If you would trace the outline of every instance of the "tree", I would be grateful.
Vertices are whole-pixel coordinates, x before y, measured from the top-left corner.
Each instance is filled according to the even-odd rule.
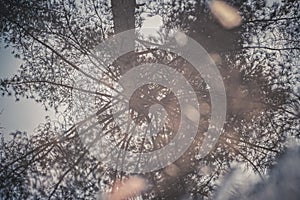
[[[293,87],[297,81],[297,74],[291,71],[295,69],[299,50],[299,34],[292,34],[299,29],[299,17],[299,2],[293,1],[281,2],[285,6],[276,5],[271,8],[266,6],[264,1],[242,2],[229,1],[228,4],[237,7],[243,16],[243,25],[230,30],[223,28],[210,12],[210,8],[205,1],[185,1],[164,2],[156,1],[139,5],[134,1],[118,1],[104,2],[91,0],[77,1],[23,1],[1,1],[1,35],[4,41],[16,49],[15,55],[23,59],[24,63],[20,68],[20,73],[10,79],[1,80],[1,89],[4,95],[12,93],[18,98],[24,97],[31,98],[63,114],[64,120],[57,124],[49,121],[41,125],[34,137],[20,141],[17,136],[10,143],[4,143],[1,152],[5,156],[1,165],[1,179],[6,180],[1,187],[1,195],[8,198],[15,197],[80,198],[94,198],[98,191],[105,192],[112,188],[117,180],[130,175],[107,168],[89,152],[89,146],[80,139],[80,134],[87,134],[92,127],[95,119],[109,135],[113,135],[121,148],[137,151],[149,151],[157,149],[169,142],[176,133],[180,112],[176,98],[172,92],[159,85],[145,85],[136,91],[130,103],[130,111],[135,123],[143,123],[149,120],[149,107],[158,102],[167,109],[168,118],[165,129],[152,139],[152,147],[148,149],[129,134],[124,136],[113,122],[111,93],[115,88],[106,79],[117,81],[128,70],[140,64],[151,62],[165,64],[183,74],[197,93],[197,99],[202,107],[202,115],[197,137],[187,152],[171,165],[159,171],[143,174],[154,186],[142,195],[146,199],[177,199],[184,195],[190,195],[194,198],[211,197],[216,185],[215,180],[226,172],[232,161],[245,162],[259,174],[271,165],[276,155],[284,150],[284,142],[288,134],[295,135],[299,126],[299,96]],[[210,101],[206,84],[189,63],[179,56],[159,49],[155,42],[163,38],[142,39],[136,51],[122,56],[108,66],[99,65],[98,60],[93,57],[93,49],[112,35],[141,25],[141,12],[160,16],[164,19],[165,31],[161,30],[160,34],[161,38],[173,29],[178,29],[195,39],[211,54],[219,68],[225,83],[228,105],[226,122],[223,133],[214,149],[204,158],[198,159],[197,153],[203,139],[203,133],[207,130],[210,113]],[[73,101],[76,93],[84,96],[89,95],[97,97],[95,104],[90,106],[96,111],[90,116],[77,121],[72,110],[79,102]],[[84,88],[74,81],[83,76]],[[16,155],[16,149],[24,149],[20,155]],[[94,90],[94,83],[99,84],[98,91]],[[78,132],[82,127],[86,127],[86,131]],[[96,69],[97,74],[87,69]],[[8,188],[15,188],[12,193]]]

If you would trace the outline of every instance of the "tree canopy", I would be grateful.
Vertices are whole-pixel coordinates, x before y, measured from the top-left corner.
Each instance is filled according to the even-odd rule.
[[[299,55],[300,51],[299,0],[284,0],[270,4],[262,0],[252,1],[204,1],[200,0],[180,1],[151,1],[147,2],[119,0],[104,1],[88,0],[51,0],[47,1],[33,0],[0,0],[1,9],[0,18],[0,38],[9,46],[14,48],[13,54],[24,61],[15,76],[1,80],[0,89],[3,95],[13,95],[19,100],[30,98],[44,105],[46,109],[53,109],[62,117],[54,121],[49,119],[38,127],[34,135],[29,137],[21,131],[13,133],[13,139],[9,141],[2,139],[0,150],[0,195],[5,199],[41,198],[56,199],[94,199],[106,193],[112,194],[121,182],[130,183],[130,177],[138,175],[147,181],[147,189],[139,195],[144,199],[180,199],[188,196],[193,199],[212,199],[219,179],[227,172],[233,162],[245,163],[263,178],[265,172],[285,149],[285,142],[288,137],[299,137],[300,102],[299,85]],[[200,111],[189,110],[186,115],[198,118],[197,135],[187,151],[173,163],[159,170],[140,174],[131,174],[109,168],[91,149],[100,146],[99,136],[92,131],[99,125],[107,139],[122,149],[134,152],[150,152],[161,148],[172,140],[177,132],[183,110],[179,108],[179,100],[173,92],[158,84],[147,84],[135,91],[129,103],[129,109],[132,120],[132,130],[125,133],[114,121],[113,105],[120,100],[113,95],[119,92],[116,82],[130,70],[145,63],[164,64],[182,74],[194,90],[200,106]],[[227,103],[227,113],[223,131],[214,148],[203,158],[199,157],[198,153],[209,125],[211,113],[211,101],[208,87],[203,78],[191,64],[181,56],[159,48],[168,36],[177,31],[192,38],[204,47],[220,71],[226,89]],[[164,24],[155,36],[141,38],[132,42],[135,50],[120,57],[110,64],[105,63],[106,54],[100,49],[99,55],[95,58],[95,47],[120,33],[130,29],[140,30],[145,17],[160,16]],[[162,130],[150,137],[135,137],[133,133],[139,130],[134,124],[143,124],[155,117],[149,114],[151,107],[155,104],[159,104],[166,110],[167,116]],[[230,9],[238,15],[240,21],[234,25],[226,25],[225,9]],[[89,143],[83,142],[82,137],[91,137]],[[122,114],[123,110],[119,109],[118,114]],[[156,123],[160,123],[161,119],[156,119]],[[144,76],[151,76],[146,71]]]

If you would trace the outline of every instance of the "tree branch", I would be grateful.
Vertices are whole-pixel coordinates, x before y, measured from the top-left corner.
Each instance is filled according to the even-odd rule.
[[[288,20],[293,20],[300,19],[300,16],[295,16],[297,17],[289,17],[291,18],[286,17],[273,19],[262,19],[252,20],[242,22],[245,24],[250,23],[254,23],[269,22],[274,22]]]

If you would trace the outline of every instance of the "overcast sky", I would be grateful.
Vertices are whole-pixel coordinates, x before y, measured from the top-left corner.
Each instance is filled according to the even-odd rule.
[[[26,131],[28,134],[32,134],[34,129],[38,126],[38,124],[44,121],[45,116],[49,115],[53,116],[54,112],[52,111],[46,112],[41,104],[36,103],[34,100],[25,98],[20,101],[16,102],[14,96],[0,96],[0,109],[1,113],[0,118],[0,126],[4,128],[1,131],[7,138],[9,133],[18,130],[22,131]],[[0,52],[0,79],[4,78],[11,77],[16,74],[19,67],[22,62],[22,60],[16,58],[11,54],[12,48],[4,48],[3,42],[0,46],[1,47]]]
[[[7,137],[12,132],[18,130],[22,131],[26,131],[29,135],[33,133],[34,129],[41,123],[44,122],[46,116],[49,115],[52,119],[55,115],[53,110],[46,112],[41,104],[37,103],[33,100],[24,98],[17,102],[16,103],[14,95],[10,97],[4,96],[5,97],[0,96],[0,112],[2,112],[0,116],[0,127],[4,127],[1,131]],[[15,58],[11,53],[13,48],[4,48],[4,44],[0,42],[0,79],[10,77],[17,73],[17,71],[22,62],[22,60]],[[154,16],[150,18],[143,15],[146,19],[143,24],[143,28],[157,28],[162,25],[162,20],[160,16]],[[147,35],[151,35],[155,34],[155,31],[148,32],[142,32]]]

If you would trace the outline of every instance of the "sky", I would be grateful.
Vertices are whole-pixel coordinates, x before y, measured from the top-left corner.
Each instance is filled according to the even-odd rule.
[[[45,111],[42,104],[38,103],[31,99],[21,98],[20,101],[15,101],[15,96],[0,96],[0,127],[3,127],[0,132],[4,134],[5,138],[10,139],[9,133],[13,132],[17,130],[22,131],[26,131],[29,135],[33,135],[35,129],[39,124],[44,122],[46,116],[50,116],[50,118],[55,118],[55,114],[53,110]],[[17,73],[19,67],[22,63],[22,60],[14,57],[11,53],[13,49],[11,48],[4,48],[5,43],[0,43],[0,79],[7,78],[11,77]],[[162,25],[162,18],[159,16],[155,16],[151,17],[143,16],[145,19],[142,28],[156,28],[156,29]],[[151,35],[155,34],[155,30],[146,29],[148,30],[142,33],[146,35]]]
[[[33,134],[34,129],[44,120],[47,115],[54,116],[54,111],[46,112],[41,104],[37,103],[31,99],[22,98],[21,101],[15,101],[15,96],[0,96],[0,127],[3,127],[1,131],[4,134],[5,138],[10,138],[9,133],[13,132],[17,130],[22,131],[26,131],[29,135]],[[22,63],[22,60],[15,58],[11,53],[13,48],[4,48],[4,44],[2,42],[0,45],[0,79],[12,77],[12,76],[17,73],[19,67]]]
[[[48,114],[51,118],[55,117],[54,111],[50,110],[46,112],[41,104],[37,103],[31,99],[21,99],[21,101],[16,102],[14,97],[0,96],[0,127],[5,127],[0,131],[7,136],[11,132],[18,130],[22,131],[26,131],[28,134],[32,134],[34,130],[40,123],[44,121],[45,118]],[[22,62],[22,60],[16,58],[11,54],[12,48],[4,48],[4,43],[0,43],[0,79],[10,77],[17,73],[17,71]],[[158,29],[163,23],[161,17],[157,15],[152,17],[147,17],[146,14],[142,16],[146,19],[143,22],[142,28],[148,28],[142,32],[145,36],[154,35]],[[278,0],[272,0],[267,2],[274,2]]]
[[[0,131],[4,134],[6,139],[10,138],[9,133],[16,131],[16,130],[25,131],[30,135],[32,135],[35,129],[39,124],[44,122],[47,115],[54,119],[55,116],[54,111],[49,108],[49,111],[45,111],[42,104],[37,103],[33,100],[24,98],[16,102],[14,96],[10,97],[4,96],[0,96],[0,127],[4,127]],[[22,60],[16,58],[11,54],[12,48],[4,48],[4,44],[0,42],[0,79],[5,78],[11,77],[16,74],[19,67],[22,62]],[[162,21],[161,17],[157,16],[149,17],[144,16],[146,19],[143,24],[142,28],[156,28],[162,25]],[[249,176],[241,176],[242,172],[239,170],[235,178],[239,178],[239,182],[243,178],[242,182],[246,182],[247,178],[249,182]],[[252,178],[256,179],[252,173],[249,173]],[[155,34],[151,30],[148,34]],[[221,197],[224,197],[223,193]]]

